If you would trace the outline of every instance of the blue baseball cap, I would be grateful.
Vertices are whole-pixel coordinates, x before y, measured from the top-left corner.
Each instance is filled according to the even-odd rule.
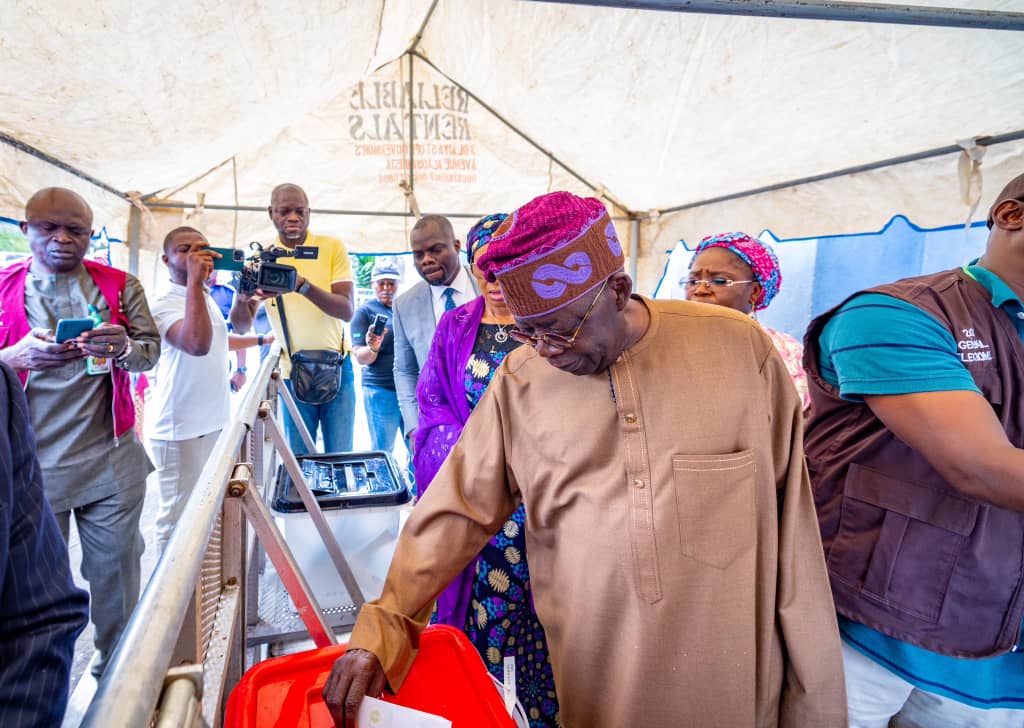
[[[376,282],[380,280],[401,280],[401,275],[397,266],[392,262],[388,261],[377,264],[372,271],[371,282]]]

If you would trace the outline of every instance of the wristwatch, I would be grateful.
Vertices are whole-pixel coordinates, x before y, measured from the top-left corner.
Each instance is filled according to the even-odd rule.
[[[262,334],[258,334],[257,337],[257,346],[264,346],[264,335]]]
[[[304,279],[303,283],[295,291],[301,295],[306,295],[309,291],[311,289],[312,285],[308,279]]]
[[[121,353],[116,356],[115,361],[119,363],[124,361],[131,353],[133,349],[132,342],[130,338],[126,340],[126,344],[124,348]]]
[[[243,367],[237,367],[235,371],[237,373],[246,374],[247,370],[246,367],[242,366]]]

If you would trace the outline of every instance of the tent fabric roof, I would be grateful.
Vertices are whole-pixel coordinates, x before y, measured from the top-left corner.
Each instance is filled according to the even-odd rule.
[[[274,183],[293,180],[306,187],[314,208],[387,212],[398,216],[319,216],[316,229],[341,234],[354,250],[396,250],[405,247],[407,200],[397,182],[408,175],[409,114],[415,128],[414,187],[420,210],[473,215],[509,209],[550,188],[603,192],[616,214],[641,213],[955,143],[959,139],[1024,130],[1024,33],[636,11],[505,0],[368,0],[167,5],[156,0],[75,0],[69,5],[17,3],[5,8],[0,46],[0,130],[123,191],[162,192],[187,203],[264,206]],[[694,238],[724,228],[771,229],[788,236],[872,230],[899,212],[926,227],[961,222],[966,215],[952,155],[645,220],[641,252],[655,272],[678,237]],[[33,188],[70,179],[50,166],[0,144],[0,215],[15,217]],[[1024,167],[1024,141],[992,146],[982,164],[985,199]],[[265,214],[206,211],[201,220],[218,236],[240,242],[267,232]],[[128,206],[92,186],[77,186],[97,208],[97,222],[116,228]],[[1023,0],[956,1],[959,6],[1020,12]],[[412,75],[412,109],[400,91]],[[422,27],[415,58],[404,55]]]
[[[160,0],[79,0],[59,4],[19,3],[5,7],[0,63],[5,81],[0,92],[0,129],[123,190],[153,191],[183,182],[239,151],[275,135],[360,79],[380,52],[388,61],[401,53],[425,12],[426,2],[386,3],[393,8],[382,17],[383,2],[320,0],[300,3],[167,3]]]

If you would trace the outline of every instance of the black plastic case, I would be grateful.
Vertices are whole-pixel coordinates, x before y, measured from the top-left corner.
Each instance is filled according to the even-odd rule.
[[[317,501],[323,510],[394,506],[406,504],[412,498],[403,479],[399,474],[391,455],[382,451],[370,451],[330,454],[312,454],[296,456],[301,467],[305,461],[331,466],[335,488],[328,490],[313,490]],[[298,493],[292,486],[292,477],[281,463],[278,468],[277,480],[272,503],[273,510],[283,513],[297,513],[307,511]]]

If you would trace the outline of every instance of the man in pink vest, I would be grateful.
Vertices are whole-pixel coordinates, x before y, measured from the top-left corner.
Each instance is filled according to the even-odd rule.
[[[71,190],[47,187],[29,198],[21,228],[29,240],[32,257],[0,271],[0,359],[14,370],[25,388],[47,497],[67,541],[70,517],[74,513],[82,550],[82,576],[89,581],[97,655],[91,672],[101,675],[137,600],[140,587],[140,560],[144,545],[139,526],[147,475],[153,469],[133,430],[135,418],[128,372],[149,370],[158,360],[160,339],[139,281],[126,272],[85,259],[92,235],[92,212],[85,200]],[[54,336],[59,320],[86,318],[99,322],[94,328],[60,344]]]

